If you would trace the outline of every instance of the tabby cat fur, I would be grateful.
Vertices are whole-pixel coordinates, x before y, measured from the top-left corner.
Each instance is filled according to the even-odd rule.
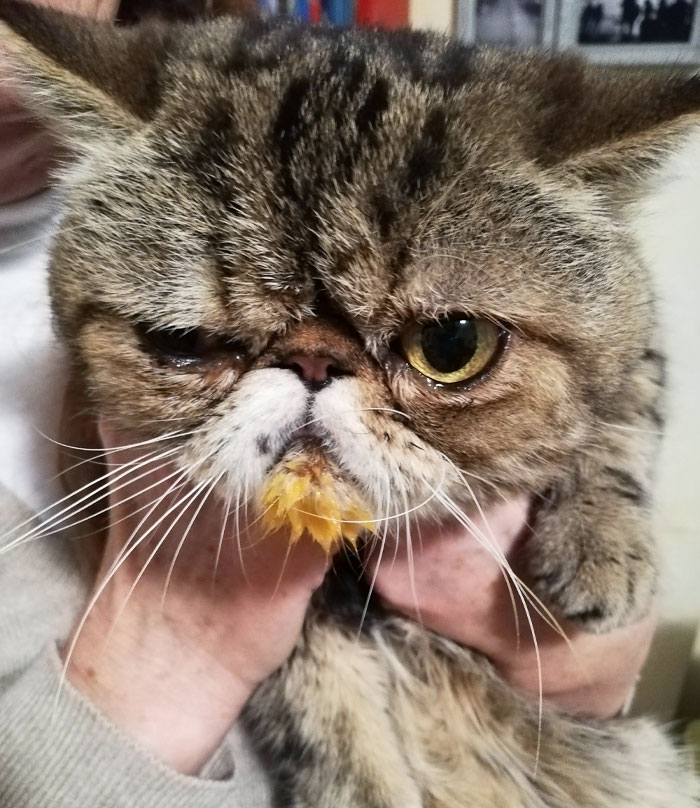
[[[198,433],[181,439],[180,463],[216,450],[197,480],[223,475],[221,497],[259,490],[271,468],[296,447],[301,424],[345,483],[355,486],[378,515],[413,509],[414,525],[450,518],[448,504],[467,513],[503,494],[529,493],[534,503],[527,561],[534,590],[553,611],[591,631],[605,631],[638,619],[648,611],[656,583],[656,558],[648,523],[656,439],[663,416],[664,359],[657,343],[653,294],[628,222],[635,204],[654,187],[668,157],[700,139],[700,81],[697,77],[600,70],[573,57],[481,51],[431,33],[311,29],[286,21],[224,19],[191,25],[156,23],[118,29],[5,0],[0,8],[3,38],[23,93],[79,158],[65,174],[65,209],[52,250],[50,283],[55,322],[96,409],[148,438],[164,434],[173,413]],[[258,688],[244,718],[267,763],[279,807],[311,808],[691,808],[697,787],[677,749],[649,720],[582,721],[535,708],[505,684],[483,658],[373,604],[357,638],[365,590],[340,560],[308,616],[302,639],[286,666]],[[489,318],[507,330],[507,343],[492,369],[471,385],[435,386],[408,365],[395,343],[406,324],[454,312]],[[238,351],[225,368],[180,369],[144,344],[144,329],[167,334],[188,328],[234,340]],[[338,371],[325,385],[309,387],[284,362],[294,352],[331,356]]]

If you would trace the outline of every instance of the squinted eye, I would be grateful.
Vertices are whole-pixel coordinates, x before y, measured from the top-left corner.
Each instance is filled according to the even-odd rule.
[[[401,338],[402,349],[407,360],[416,370],[434,381],[444,384],[452,384],[471,380],[483,373],[492,363],[497,356],[505,338],[505,332],[488,320],[473,318],[463,314],[456,314],[428,323],[414,323],[405,330]]]
[[[161,352],[175,356],[190,357],[199,357],[208,347],[207,338],[198,329],[173,329],[169,330],[151,330],[146,332],[146,336],[152,347]]]
[[[211,335],[199,329],[187,329],[183,328],[163,329],[141,326],[139,330],[144,345],[149,351],[158,355],[177,367],[188,367],[197,364],[215,354],[223,352],[235,354],[240,354],[242,350],[224,337]]]

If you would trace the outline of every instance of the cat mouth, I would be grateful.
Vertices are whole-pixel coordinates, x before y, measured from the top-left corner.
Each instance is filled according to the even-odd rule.
[[[364,498],[357,488],[328,456],[317,436],[309,432],[298,434],[283,456],[267,474],[260,493],[261,523],[267,531],[288,531],[290,543],[296,543],[305,532],[329,553],[345,541],[354,547],[363,532],[372,532],[375,527],[371,512]]]

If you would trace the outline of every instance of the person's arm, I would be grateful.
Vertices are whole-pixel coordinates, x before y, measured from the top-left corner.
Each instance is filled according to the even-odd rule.
[[[173,769],[193,774],[217,747],[257,685],[284,662],[297,640],[312,592],[321,583],[329,561],[319,547],[304,539],[290,549],[286,535],[263,537],[254,520],[237,541],[234,516],[221,532],[222,505],[202,492],[187,503],[192,487],[165,493],[176,479],[170,464],[138,480],[142,493],[126,488],[112,504],[110,531],[88,621],[75,627],[74,640],[64,650],[70,680],[107,718]],[[411,565],[404,548],[386,555],[376,580],[377,591],[396,609],[422,620],[426,626],[486,654],[513,685],[536,697],[538,690],[537,660],[522,611],[518,648],[510,598],[497,564],[468,531],[442,529],[432,537],[425,531]],[[603,636],[586,635],[566,626],[574,651],[539,619],[534,619],[540,646],[545,699],[566,710],[604,716],[615,714],[625,702],[647,650],[653,627],[652,620]],[[491,510],[485,520],[475,516],[477,526],[506,553],[517,570],[528,503],[523,498]],[[102,441],[108,448],[122,445],[130,440],[103,424]],[[135,462],[143,449],[112,452],[111,463]],[[157,501],[152,511],[132,512]],[[420,610],[416,609],[412,573]]]
[[[324,577],[329,559],[319,547],[303,539],[290,549],[288,537],[243,531],[243,545],[234,544],[234,518],[230,518],[220,551],[222,504],[199,496],[184,500],[194,489],[182,488],[166,498],[142,521],[172,482],[173,467],[162,468],[116,492],[116,481],[103,561],[92,592],[87,598],[71,563],[72,547],[59,536],[46,536],[0,558],[0,645],[4,650],[0,673],[0,804],[19,808],[70,808],[75,805],[98,805],[108,808],[146,805],[150,808],[217,808],[224,803],[252,808],[267,805],[267,779],[241,736],[234,752],[229,741],[221,744],[256,685],[286,659],[298,637],[311,594]],[[78,610],[68,642],[59,649],[53,641],[44,643],[31,633],[42,628],[46,637],[63,636],[63,630],[48,624],[67,605]],[[4,531],[25,521],[27,512],[0,496],[0,526]],[[139,451],[115,451],[109,456],[117,476],[125,469],[120,464],[139,458]],[[107,445],[120,445],[130,440],[105,428],[101,435]],[[103,590],[111,566],[120,556],[123,562]],[[129,553],[131,534],[144,538],[143,544]],[[84,608],[95,600],[87,621]],[[150,556],[162,539],[158,554]]]
[[[64,636],[85,605],[86,592],[85,579],[76,564],[75,546],[70,536],[54,533],[0,554],[0,805],[15,808],[74,808],[78,806],[99,806],[103,808],[220,808],[224,805],[258,808],[269,805],[266,776],[243,733],[233,734],[195,776],[186,776],[159,761],[128,734],[108,720],[81,691],[62,679],[62,665],[55,639]],[[9,531],[16,537],[31,525],[31,512],[0,485],[0,532],[6,545]],[[175,713],[181,706],[173,703]]]
[[[123,463],[138,463],[144,449],[113,450],[109,456],[118,490],[114,489],[104,556],[90,601],[88,620],[78,622],[63,652],[70,681],[111,721],[151,754],[179,772],[195,774],[218,747],[255,688],[287,659],[298,638],[312,593],[321,584],[330,560],[320,546],[304,537],[291,547],[288,535],[264,534],[254,519],[249,526],[232,514],[223,522],[224,505],[211,495],[210,487],[173,486],[181,476],[172,464],[145,464],[142,472],[125,475]],[[102,441],[108,448],[123,445],[129,439],[102,425]],[[128,477],[135,478],[133,484],[124,485]]]

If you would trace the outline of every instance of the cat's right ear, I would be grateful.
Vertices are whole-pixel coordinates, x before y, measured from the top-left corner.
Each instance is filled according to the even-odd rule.
[[[95,142],[136,131],[153,116],[160,99],[162,67],[172,43],[172,32],[168,27],[152,25],[122,28],[69,15],[16,0],[2,0],[0,7],[0,53],[3,75],[7,73],[18,94],[43,122],[73,149],[84,152]]]
[[[569,57],[556,63],[557,71],[549,80],[549,116],[541,136],[545,155],[544,162],[550,164],[555,172],[563,172],[568,179],[577,178],[617,206],[633,202],[654,189],[655,182],[661,171],[672,157],[686,151],[695,164],[700,153],[700,73],[677,71],[630,69],[604,69]]]

